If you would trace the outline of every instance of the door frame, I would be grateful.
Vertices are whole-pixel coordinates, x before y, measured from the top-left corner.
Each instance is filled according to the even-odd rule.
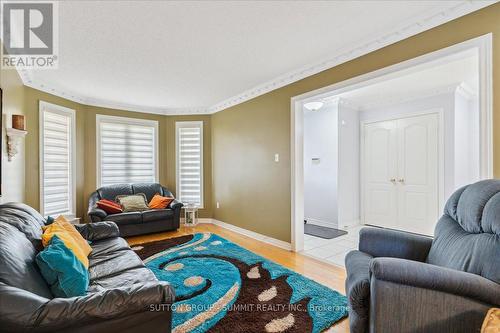
[[[302,251],[304,246],[304,170],[303,143],[304,139],[303,122],[303,104],[314,99],[323,98],[362,87],[384,79],[384,76],[441,58],[472,49],[477,49],[479,56],[479,73],[480,87],[479,96],[480,118],[480,179],[493,177],[493,131],[492,127],[493,111],[492,32],[484,35],[429,53],[352,78],[321,88],[298,95],[291,98],[291,118],[290,122],[291,130],[290,140],[291,182],[291,238],[292,250],[296,252]]]
[[[446,198],[444,194],[445,181],[444,162],[444,108],[433,108],[420,111],[409,112],[399,116],[389,117],[379,117],[375,119],[365,120],[360,121],[360,181],[360,220],[362,224],[365,224],[365,214],[364,210],[365,198],[364,192],[365,188],[364,183],[365,178],[364,165],[364,152],[365,146],[364,142],[365,134],[365,125],[373,123],[403,119],[433,114],[438,114],[438,125],[437,123],[438,131],[438,211],[443,211]]]

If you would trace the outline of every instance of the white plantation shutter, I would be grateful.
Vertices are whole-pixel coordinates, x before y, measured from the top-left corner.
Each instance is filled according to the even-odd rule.
[[[40,102],[40,158],[41,170],[40,174],[41,196],[41,209],[44,216],[52,215],[55,216],[63,214],[70,216],[74,216],[75,212],[75,196],[74,175],[75,159],[74,153],[75,119],[74,110],[69,109],[48,103],[44,102]]]
[[[199,207],[203,207],[203,185],[202,187],[203,175],[203,122],[199,121],[191,121],[187,122],[176,122],[176,142],[177,166],[176,170],[177,176],[177,197],[184,203],[192,203]]]
[[[98,116],[97,120],[98,136],[98,168],[99,186],[123,183],[157,182],[157,133],[158,123],[155,121],[144,120],[120,117]]]

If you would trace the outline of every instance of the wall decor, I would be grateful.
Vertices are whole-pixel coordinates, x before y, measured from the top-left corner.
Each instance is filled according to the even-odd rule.
[[[25,131],[25,116],[23,115],[12,115],[12,128]]]

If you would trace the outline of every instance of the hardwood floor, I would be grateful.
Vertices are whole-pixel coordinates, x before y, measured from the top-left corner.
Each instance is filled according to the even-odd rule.
[[[345,288],[344,283],[346,276],[345,269],[337,266],[325,264],[314,259],[295,252],[287,251],[277,247],[268,244],[211,224],[200,224],[195,227],[182,227],[178,230],[173,232],[168,232],[132,237],[127,239],[130,245],[148,242],[190,234],[202,232],[210,232],[221,236],[251,251],[301,274],[310,278],[315,281],[345,294]],[[343,319],[325,332],[345,333],[349,331],[348,319]]]

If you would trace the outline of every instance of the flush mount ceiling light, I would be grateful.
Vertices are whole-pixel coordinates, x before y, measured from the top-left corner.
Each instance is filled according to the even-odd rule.
[[[316,111],[320,109],[324,104],[323,102],[317,101],[312,101],[314,102],[309,102],[304,104],[304,107],[309,110],[312,111]]]

